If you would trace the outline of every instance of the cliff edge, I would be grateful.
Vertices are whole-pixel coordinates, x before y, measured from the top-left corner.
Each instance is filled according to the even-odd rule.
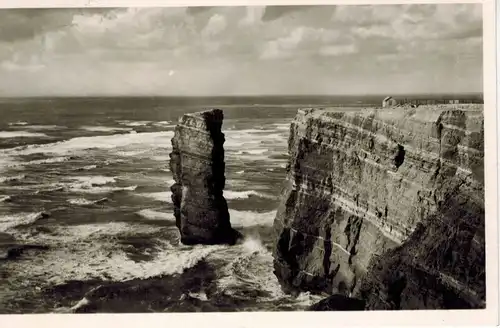
[[[484,129],[482,105],[457,105],[453,106],[422,106],[417,108],[351,109],[301,109],[290,126],[289,158],[286,183],[274,225],[277,240],[274,251],[275,273],[286,291],[294,292],[303,290],[343,295],[364,300],[367,309],[469,308],[484,307],[485,291],[484,182]]]
[[[171,188],[176,224],[179,229],[182,244],[234,244],[240,235],[231,226],[227,203],[223,195],[225,180],[224,144],[225,138],[221,130],[223,119],[223,112],[217,108],[212,110],[183,115],[178,122],[172,142],[172,151],[170,155],[170,167],[175,183]]]

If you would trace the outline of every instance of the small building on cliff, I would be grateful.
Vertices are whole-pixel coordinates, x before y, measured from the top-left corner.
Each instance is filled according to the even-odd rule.
[[[385,98],[384,99],[382,103],[382,107],[392,107],[397,105],[397,101],[393,98],[390,96],[389,96]]]

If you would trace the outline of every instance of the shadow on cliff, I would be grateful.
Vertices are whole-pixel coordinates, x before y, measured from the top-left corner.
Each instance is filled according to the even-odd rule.
[[[225,136],[222,132],[223,114],[223,110],[207,111],[202,113],[204,120],[214,144],[211,155],[212,159],[211,166],[212,174],[209,178],[208,183],[210,190],[214,196],[214,207],[220,210],[219,224],[219,228],[214,238],[228,244],[233,245],[242,240],[243,236],[240,232],[232,228],[230,223],[230,219],[227,202],[223,195],[223,191],[225,187],[226,180],[225,175],[224,145],[225,141]]]
[[[367,309],[460,309],[485,308],[485,261],[484,236],[484,207],[460,193],[447,194],[436,214],[429,216],[425,222],[419,224],[406,243],[397,248],[388,251],[372,261],[367,275],[363,280],[359,295],[367,301]]]
[[[454,309],[476,309],[485,307],[485,262],[484,235],[484,207],[463,194],[452,190],[440,204],[437,212],[419,224],[407,241],[397,248],[391,249],[379,256],[375,256],[371,261],[366,275],[362,280],[359,292],[355,295],[356,299],[334,295],[313,306],[310,310],[343,310],[349,304],[360,309],[361,302],[365,302],[365,310]]]

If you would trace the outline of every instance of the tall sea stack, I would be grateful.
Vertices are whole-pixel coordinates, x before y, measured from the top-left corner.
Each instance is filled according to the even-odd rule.
[[[171,188],[176,224],[179,229],[182,244],[234,244],[241,235],[231,227],[227,203],[223,195],[225,180],[224,144],[225,138],[221,130],[223,119],[223,111],[218,109],[206,111],[188,114],[181,117],[175,129],[175,133],[172,139],[172,151],[170,155],[170,167],[175,183]]]
[[[300,110],[291,126],[289,142],[289,161],[286,185],[274,224],[276,239],[274,254],[274,271],[285,290],[326,292],[337,295],[319,305],[316,309],[336,309],[340,294],[364,301],[367,309],[448,309],[485,307],[485,285],[484,136],[483,108],[479,105],[422,106],[417,109],[389,108],[354,111],[346,109]]]

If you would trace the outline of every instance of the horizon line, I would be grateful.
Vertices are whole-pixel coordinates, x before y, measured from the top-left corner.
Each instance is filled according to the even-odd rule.
[[[422,92],[418,93],[383,93],[335,94],[259,94],[213,95],[159,95],[153,94],[149,95],[145,94],[139,94],[135,95],[127,94],[98,94],[76,95],[0,95],[0,99],[25,98],[238,98],[249,97],[253,98],[264,97],[358,97],[381,96],[432,96],[452,96],[465,95],[484,96],[484,92],[480,91],[472,92],[432,92],[426,93]]]

